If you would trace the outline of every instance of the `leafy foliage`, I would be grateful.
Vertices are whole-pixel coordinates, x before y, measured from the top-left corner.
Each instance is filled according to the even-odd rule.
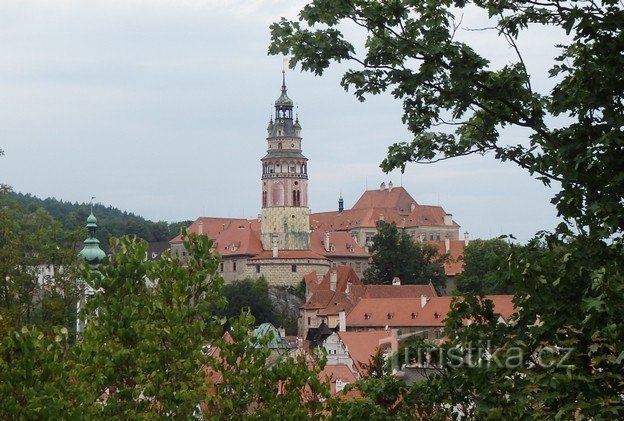
[[[71,330],[73,326],[77,290],[75,281],[77,272],[76,247],[85,235],[83,229],[78,229],[72,232],[65,230],[44,210],[39,208],[30,212],[25,210],[5,194],[0,193],[0,272],[0,336],[7,332],[9,327],[18,328],[23,325],[36,324],[45,330],[55,325],[63,325]]]
[[[210,253],[211,241],[203,236],[193,236],[184,244],[192,255],[184,268],[179,260],[166,253],[162,260],[144,261],[147,242],[134,242],[127,237],[112,241],[112,253],[109,263],[101,266],[100,271],[85,270],[83,277],[96,294],[88,300],[82,315],[87,323],[83,336],[79,342],[79,359],[81,363],[77,376],[84,382],[89,381],[88,399],[93,403],[107,389],[106,404],[95,408],[98,417],[134,417],[147,413],[189,418],[196,411],[196,407],[206,394],[206,384],[202,368],[205,363],[203,347],[220,332],[220,324],[212,316],[211,308],[222,301],[220,290],[223,282],[217,271],[218,259]]]
[[[403,230],[399,231],[395,223],[390,223],[380,220],[377,225],[377,232],[373,238],[373,245],[369,248],[372,256],[372,262],[365,272],[363,282],[368,283],[391,284],[394,277],[400,277],[402,284],[427,284],[431,282],[435,287],[442,287],[445,280],[443,264],[447,256],[439,254],[437,247],[426,243],[416,243],[410,235]]]
[[[378,2],[371,0],[315,0],[303,8],[297,21],[284,20],[272,25],[271,54],[291,54],[290,64],[321,75],[332,61],[349,61],[359,67],[345,72],[341,83],[362,101],[367,95],[388,92],[403,103],[403,119],[414,139],[393,144],[381,166],[386,172],[396,168],[403,170],[408,163],[429,163],[460,156],[492,152],[497,160],[513,162],[544,183],[560,188],[552,199],[564,221],[553,234],[542,234],[526,247],[512,249],[505,270],[498,270],[487,284],[509,285],[515,290],[516,318],[502,324],[489,301],[477,296],[456,297],[447,319],[446,332],[450,340],[441,346],[442,353],[460,352],[458,366],[440,365],[440,375],[418,384],[399,396],[390,407],[402,407],[407,414],[426,414],[428,418],[466,418],[605,419],[623,418],[624,326],[622,273],[624,269],[624,169],[620,159],[624,151],[624,84],[620,69],[624,44],[620,22],[624,21],[624,10],[618,1],[491,1],[459,2],[440,0]],[[462,29],[459,16],[476,8],[488,14],[493,28],[481,33],[504,37],[517,58],[497,69],[487,56],[478,53],[457,35]],[[552,66],[529,73],[516,40],[524,33],[539,26],[556,26],[566,35]],[[361,55],[341,31],[346,22],[365,32],[366,42]],[[388,413],[388,406],[365,400],[351,404],[350,413]],[[537,71],[551,78],[554,86],[549,92],[536,92],[531,82]],[[524,144],[507,143],[504,129],[515,126],[529,134]]]
[[[181,228],[187,228],[193,221],[185,221],[169,223],[163,221],[155,222],[149,221],[137,215],[108,206],[104,206],[100,204],[94,204],[93,209],[98,218],[99,229],[98,236],[102,247],[108,252],[109,238],[127,235],[134,235],[149,242],[168,241],[180,234]],[[41,208],[45,209],[53,218],[61,222],[63,228],[72,231],[83,227],[90,210],[90,205],[67,202],[52,198],[40,199],[32,195],[12,192],[9,197],[31,211]]]
[[[509,243],[500,238],[485,240],[474,239],[465,247],[462,256],[463,264],[463,271],[456,278],[457,289],[461,292],[475,294],[506,294],[514,292],[509,284],[500,284],[500,276],[498,272],[506,270],[506,268],[511,250]]]
[[[624,11],[617,0],[566,2],[553,1],[529,2],[492,0],[469,2],[442,0],[380,2],[371,0],[314,0],[301,10],[298,21],[283,20],[272,25],[270,53],[290,55],[290,66],[298,64],[305,70],[321,75],[332,62],[348,61],[359,67],[345,71],[341,84],[362,100],[368,95],[387,91],[403,103],[403,121],[412,133],[414,139],[393,144],[381,166],[384,170],[403,169],[408,162],[431,162],[452,157],[493,152],[497,159],[514,162],[545,183],[560,182],[562,189],[553,200],[562,216],[578,220],[579,226],[610,233],[624,229],[624,216],[621,199],[624,195],[624,172],[618,158],[623,152],[624,102],[624,85],[618,71],[624,46],[618,22],[624,21]],[[567,35],[567,42],[558,46],[560,53],[551,69],[540,69],[543,76],[557,78],[552,92],[536,92],[516,41],[523,31],[539,25],[558,25]],[[493,69],[489,59],[458,38],[462,12],[471,6],[486,11],[496,29],[482,34],[504,37],[517,54],[515,62]],[[501,136],[501,130],[508,126],[518,126],[529,130],[528,146],[505,143]],[[345,23],[352,23],[367,36],[363,54],[358,54],[354,45],[339,31]],[[558,116],[570,117],[570,124],[550,123]],[[439,126],[450,129],[435,131]]]
[[[224,316],[230,318],[240,315],[243,309],[248,308],[251,314],[254,318],[257,324],[268,322],[274,324],[277,322],[277,316],[274,312],[274,307],[268,293],[268,284],[265,278],[256,279],[246,278],[246,279],[226,284],[223,289],[223,294],[227,301],[227,307],[220,313]]]

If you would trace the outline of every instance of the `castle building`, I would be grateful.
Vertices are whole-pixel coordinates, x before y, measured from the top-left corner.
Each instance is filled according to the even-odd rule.
[[[419,205],[404,188],[383,183],[379,189],[366,191],[351,209],[345,209],[342,197],[338,201],[338,211],[310,213],[308,197],[308,160],[303,154],[302,129],[298,117],[293,114],[294,103],[288,95],[283,71],[281,93],[274,105],[275,111],[267,127],[267,153],[261,160],[261,212],[258,219],[199,217],[187,230],[208,237],[213,241],[213,251],[222,255],[220,271],[226,281],[265,276],[270,285],[297,285],[305,275],[314,271],[322,278],[333,266],[350,266],[360,278],[369,264],[370,255],[368,249],[379,221],[395,222],[399,228],[406,229],[417,241],[436,241],[442,253],[463,248],[464,241],[459,240],[459,226],[441,206]],[[171,251],[183,260],[188,257],[180,235],[170,241]]]

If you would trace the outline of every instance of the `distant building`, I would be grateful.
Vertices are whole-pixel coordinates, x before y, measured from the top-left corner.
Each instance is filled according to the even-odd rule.
[[[419,205],[404,188],[382,183],[379,189],[365,191],[351,209],[344,209],[344,200],[340,197],[337,211],[310,213],[308,196],[308,160],[302,153],[301,126],[297,115],[293,115],[293,102],[288,96],[284,77],[280,96],[275,102],[275,113],[267,127],[267,153],[261,160],[261,211],[257,219],[200,217],[188,228],[188,232],[208,236],[213,242],[213,251],[223,256],[219,270],[226,281],[264,276],[271,285],[297,285],[307,273],[314,271],[322,278],[331,267],[348,266],[361,278],[369,263],[370,255],[368,251],[379,221],[393,222],[416,240],[436,242],[442,254],[453,250],[455,255],[460,255],[464,242],[459,240],[459,226],[441,206]],[[181,259],[189,258],[179,235],[170,241],[171,251]],[[453,273],[461,269],[461,264],[448,262],[446,270]]]

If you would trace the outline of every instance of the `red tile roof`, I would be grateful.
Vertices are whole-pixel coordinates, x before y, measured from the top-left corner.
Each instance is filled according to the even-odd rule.
[[[327,307],[331,301],[335,294],[335,292],[330,290],[324,290],[322,291],[318,291],[314,293],[308,301],[301,306],[301,308],[306,309],[323,309]]]
[[[310,239],[312,251],[328,257],[357,257],[368,258],[369,254],[365,249],[358,245],[356,241],[345,231],[329,231],[329,250],[326,250],[324,243],[325,237],[325,231],[320,230],[316,230],[311,233]]]
[[[346,316],[347,327],[372,327],[376,328],[395,327],[442,327],[447,314],[450,309],[450,304],[453,297],[449,296],[441,297],[428,297],[425,305],[421,306],[421,298],[362,298]],[[515,311],[511,295],[490,295],[485,297],[493,301],[495,313],[500,314],[506,321]]]
[[[336,381],[340,380],[345,383],[352,383],[358,380],[355,375],[347,365],[343,364],[332,364],[334,365],[327,364],[324,368],[318,375],[319,379],[324,382],[330,382],[330,391],[332,396],[336,394]]]
[[[462,258],[465,245],[465,240],[449,240],[450,251],[446,249],[445,241],[427,241],[426,243],[437,245],[439,254],[449,253],[449,258],[444,265],[445,274],[448,276],[453,276],[463,272],[463,260]]]
[[[353,285],[351,288],[351,296],[359,298],[419,298],[423,295],[430,297],[438,296],[432,284],[428,284],[426,285]]]
[[[336,332],[340,339],[346,347],[353,361],[356,368],[362,375],[366,374],[366,368],[371,358],[376,352],[379,347],[381,342],[385,342],[384,340],[392,336],[392,331],[375,330],[377,331],[355,332]]]
[[[393,208],[403,214],[409,214],[412,204],[417,205],[416,201],[411,196],[403,187],[395,187],[391,188],[365,191],[360,198],[351,209],[388,208]]]

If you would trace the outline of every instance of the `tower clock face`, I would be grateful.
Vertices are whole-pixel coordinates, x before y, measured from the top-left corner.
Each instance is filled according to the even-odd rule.
[[[295,145],[294,142],[293,144],[292,142],[291,147],[293,147],[294,149]]]

